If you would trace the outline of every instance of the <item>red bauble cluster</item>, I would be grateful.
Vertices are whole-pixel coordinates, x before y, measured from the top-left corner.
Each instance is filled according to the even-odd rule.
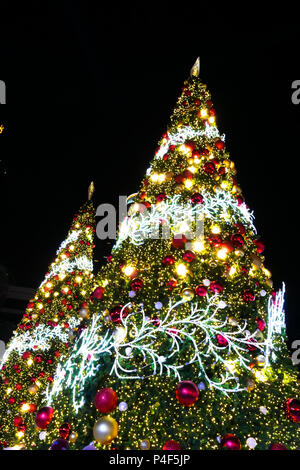
[[[229,433],[222,437],[221,443],[222,449],[229,450],[241,450],[241,443],[238,437],[233,434]]]
[[[142,288],[144,283],[143,284],[143,280],[139,278],[136,278],[131,281],[131,289],[134,291],[138,291]]]
[[[199,397],[199,390],[196,384],[191,381],[183,381],[179,383],[178,384],[176,390],[176,397],[180,404],[184,405],[185,406],[191,406],[195,404]]]
[[[265,250],[265,246],[263,242],[259,240],[254,240],[254,244],[256,245],[257,252],[260,254],[261,253]]]
[[[174,289],[177,285],[177,283],[178,283],[176,279],[171,279],[167,281],[166,284],[166,288],[167,286],[169,290],[170,290]]]
[[[35,423],[38,428],[42,429],[46,429],[53,417],[54,411],[51,407],[46,406],[46,407],[41,408],[36,414],[35,419]]]
[[[257,326],[260,331],[264,331],[264,330],[266,326],[266,322],[261,318],[257,318],[256,320]]]
[[[126,318],[129,312],[127,308],[124,308],[124,310],[122,305],[118,305],[114,307],[113,307],[111,311],[110,312],[110,320],[114,323],[120,324],[122,322],[122,318]],[[123,312],[122,310],[123,308]]]
[[[97,410],[103,413],[108,413],[112,411],[116,408],[118,400],[117,393],[116,395],[115,391],[110,388],[103,388],[97,392],[94,399],[94,403]]]
[[[166,194],[165,193],[161,193],[157,195],[156,198],[157,202],[161,202],[166,198]]]
[[[296,399],[288,399],[285,403],[285,407],[288,419],[289,419],[294,422],[300,422],[300,400]]]

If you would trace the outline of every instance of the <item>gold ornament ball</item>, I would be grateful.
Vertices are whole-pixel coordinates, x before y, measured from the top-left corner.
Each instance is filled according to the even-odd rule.
[[[193,290],[189,288],[184,289],[181,293],[181,297],[186,300],[189,300],[193,299],[194,295],[195,295]]]
[[[258,355],[256,358],[256,362],[259,367],[264,367],[265,365],[265,357],[262,355]]]
[[[83,319],[88,319],[89,317],[89,309],[87,308],[81,308],[79,311],[79,316]]]
[[[98,442],[102,444],[107,444],[117,437],[118,431],[118,425],[117,421],[113,418],[109,416],[108,416],[98,420],[95,424],[93,428],[93,431],[94,439]]]
[[[29,393],[33,395],[37,393],[38,389],[37,385],[33,384],[29,386],[28,391]]]
[[[150,441],[147,439],[145,439],[141,441],[139,445],[140,449],[143,450],[149,450],[150,448]]]
[[[247,380],[247,390],[249,391],[253,390],[255,386],[255,382],[251,379]]]
[[[251,255],[251,260],[253,265],[258,268],[261,267],[262,263],[262,262],[261,258],[254,254]]]
[[[78,437],[78,433],[76,432],[71,432],[69,436],[69,440],[71,443],[75,443]]]

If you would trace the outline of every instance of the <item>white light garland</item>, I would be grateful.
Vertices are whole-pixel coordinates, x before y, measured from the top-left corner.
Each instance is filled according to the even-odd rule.
[[[273,345],[273,340],[276,335],[280,335],[281,336],[286,327],[285,320],[284,303],[285,289],[285,285],[283,282],[282,289],[277,292],[274,300],[272,296],[269,297],[268,304],[268,325],[267,323],[268,330],[266,344],[266,349],[265,353],[266,359],[265,363],[266,367],[271,364],[269,363],[276,360],[276,356]]]
[[[55,327],[40,324],[31,331],[27,331],[24,333],[19,334],[15,331],[14,335],[7,348],[0,364],[0,368],[4,365],[12,352],[16,352],[21,356],[26,351],[44,351],[51,348],[53,340],[58,340],[63,343],[65,343],[69,340],[68,334],[68,330],[59,324]],[[80,318],[71,317],[68,321],[69,326],[71,329],[77,327],[81,321]]]
[[[53,263],[51,270],[45,277],[44,281],[41,283],[40,287],[46,283],[48,279],[56,275],[65,273],[69,273],[76,270],[93,272],[93,261],[85,256],[78,257],[73,260],[63,260],[57,264]]]
[[[155,156],[156,159],[160,159],[168,152],[170,145],[178,145],[183,143],[187,140],[197,137],[204,136],[210,138],[215,138],[220,137],[224,142],[225,138],[225,135],[220,136],[219,132],[216,126],[212,126],[206,123],[204,130],[195,130],[190,126],[186,126],[178,129],[176,133],[172,134],[168,134],[169,139],[167,143],[161,146],[159,150]],[[150,175],[151,169],[147,170],[147,175]]]
[[[134,245],[141,245],[147,239],[160,237],[159,227],[161,226],[166,239],[170,237],[170,231],[177,234],[181,223],[185,222],[187,226],[192,227],[192,223],[197,224],[206,217],[216,221],[222,218],[226,220],[232,220],[232,223],[243,222],[248,225],[255,234],[256,230],[254,223],[254,216],[253,212],[249,210],[245,203],[239,205],[236,199],[232,197],[230,193],[219,188],[213,196],[205,190],[201,193],[203,198],[203,204],[181,203],[181,195],[176,195],[171,198],[167,198],[159,204],[153,205],[141,213],[138,212],[125,218],[121,223],[117,241],[113,249],[117,249],[128,237]]]
[[[125,305],[121,312],[122,324],[117,328],[123,328],[123,335],[117,335],[113,332],[106,332],[104,338],[99,338],[98,333],[102,326],[99,322],[100,315],[94,316],[90,328],[84,330],[74,347],[71,355],[65,363],[59,365],[56,371],[53,384],[49,385],[45,393],[46,403],[50,406],[57,395],[64,389],[71,389],[73,404],[76,413],[85,404],[84,389],[86,381],[97,373],[100,368],[100,356],[106,353],[112,356],[113,362],[110,374],[122,379],[143,379],[157,374],[162,375],[173,376],[181,380],[180,370],[189,364],[198,364],[199,374],[210,386],[219,390],[226,394],[230,392],[238,392],[244,390],[238,383],[238,377],[235,373],[236,366],[251,371],[247,345],[254,340],[257,332],[251,334],[246,329],[247,321],[242,325],[231,326],[227,318],[222,321],[217,318],[218,310],[223,308],[220,303],[218,294],[211,297],[207,296],[207,307],[199,308],[197,303],[190,303],[190,313],[182,318],[178,318],[178,308],[187,301],[181,300],[168,308],[167,312],[158,325],[146,315],[142,303],[137,312],[131,312],[126,318],[122,318],[122,312],[132,304]],[[223,366],[223,370],[218,380],[212,380],[206,373],[204,362],[206,357],[211,357],[213,361]],[[144,360],[143,375],[138,374],[136,369],[131,366],[134,351],[142,355]],[[191,344],[194,352],[188,363],[182,361],[180,354],[183,344],[188,340]],[[172,342],[166,357],[159,354],[157,346],[163,336],[171,338]],[[217,343],[217,335],[221,335],[227,340],[226,353],[232,360],[224,358],[224,348]],[[195,331],[200,329],[203,334],[203,338],[198,345],[194,337]],[[264,347],[264,343],[255,340],[255,347],[261,351]],[[132,339],[125,341],[130,330]]]
[[[75,242],[79,237],[82,232],[82,230],[77,230],[79,231],[73,230],[69,235],[66,240],[63,241],[58,249],[56,253],[58,255],[61,251],[62,250],[67,247],[69,243]]]

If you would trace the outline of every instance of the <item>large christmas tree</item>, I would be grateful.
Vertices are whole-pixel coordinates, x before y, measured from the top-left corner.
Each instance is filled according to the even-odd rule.
[[[61,356],[67,353],[83,321],[87,316],[84,301],[93,289],[93,249],[95,225],[95,212],[93,204],[90,200],[83,205],[74,217],[67,238],[58,249],[54,262],[50,265],[49,269],[34,298],[28,303],[26,311],[23,317],[7,347],[1,362],[0,403],[0,446],[5,447],[22,441],[34,421],[35,412],[40,406],[43,400],[43,394],[48,384],[52,383],[57,364]],[[90,197],[94,186],[90,186]]]
[[[160,141],[153,160],[138,193],[129,199],[130,206],[128,215],[121,225],[116,243],[106,265],[100,271],[95,280],[96,289],[85,306],[89,317],[71,352],[65,351],[57,368],[54,380],[46,389],[43,406],[35,415],[35,424],[18,441],[27,448],[76,449],[91,448],[116,449],[300,449],[300,407],[296,372],[293,368],[285,343],[284,288],[275,293],[269,272],[264,265],[264,245],[257,235],[252,214],[244,200],[236,179],[236,172],[215,123],[215,112],[210,94],[199,78],[199,66],[197,62],[184,86],[172,116],[170,126]]]

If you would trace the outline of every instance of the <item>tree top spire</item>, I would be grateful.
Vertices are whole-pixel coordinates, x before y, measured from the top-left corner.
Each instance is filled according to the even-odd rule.
[[[89,186],[88,191],[88,198],[89,202],[91,200],[95,190],[95,186],[93,181],[92,181]]]
[[[199,77],[200,73],[200,57],[198,57],[195,62],[193,66],[190,71],[190,75],[192,76]]]

